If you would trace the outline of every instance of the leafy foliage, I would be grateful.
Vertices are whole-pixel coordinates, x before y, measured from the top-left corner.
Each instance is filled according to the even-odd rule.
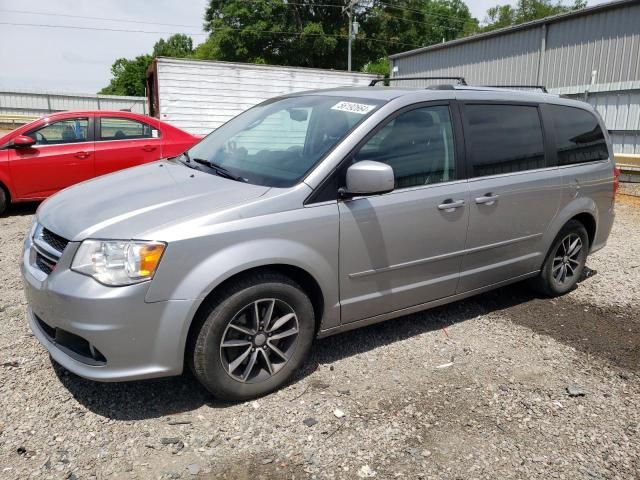
[[[183,58],[191,56],[194,52],[192,38],[184,34],[176,34],[166,39],[168,40],[161,39],[154,45],[153,52],[153,57],[163,56],[177,58]]]
[[[340,69],[346,69],[348,21],[341,8],[346,3],[323,0],[210,0],[205,16],[205,30],[211,33],[209,39],[197,49],[196,56],[204,59],[209,52],[221,60]],[[463,0],[363,0],[353,9],[354,19],[361,27],[353,46],[353,69],[361,69],[373,59],[383,58],[390,54],[458,37],[476,23]]]
[[[109,85],[101,90],[99,93],[109,95],[144,96],[145,90],[145,86],[146,72],[152,60],[151,55],[141,55],[132,60],[124,58],[120,58],[115,61],[111,68],[112,78]]]
[[[166,40],[162,39],[155,43],[153,50],[153,55],[141,55],[131,60],[124,58],[120,58],[115,61],[111,68],[112,78],[108,86],[103,88],[99,93],[109,95],[145,96],[145,90],[146,72],[154,56],[187,57],[193,54],[193,48],[192,39],[186,35],[182,34],[177,34],[170,37]]]
[[[526,22],[583,8],[587,5],[585,0],[574,0],[573,4],[565,5],[560,1],[554,4],[551,0],[518,0],[515,6],[508,5],[498,5],[491,8],[487,11],[486,26],[481,29],[481,31],[489,31]]]
[[[379,60],[365,64],[362,70],[363,72],[375,74],[383,76],[386,78],[390,76],[390,61],[386,58],[381,58]]]

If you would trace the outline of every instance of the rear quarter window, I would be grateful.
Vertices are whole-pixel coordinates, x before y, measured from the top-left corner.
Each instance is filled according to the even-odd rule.
[[[153,135],[154,130],[150,125],[128,118],[102,117],[100,120],[100,131],[99,140],[126,140],[148,138],[157,137],[157,129]]]
[[[556,142],[556,147],[559,165],[567,165],[604,160],[608,158],[609,154],[604,134],[596,117],[591,113],[580,108],[552,105],[548,106],[552,117]]]

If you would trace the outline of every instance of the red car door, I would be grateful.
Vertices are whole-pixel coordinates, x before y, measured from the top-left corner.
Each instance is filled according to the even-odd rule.
[[[94,177],[94,144],[92,136],[92,117],[82,116],[53,121],[37,127],[23,134],[33,138],[36,142],[33,146],[26,148],[17,148],[8,150],[9,168],[15,191],[18,199],[37,199],[44,198],[64,188]]]
[[[96,125],[95,160],[96,175],[102,175],[126,168],[158,160],[162,157],[162,142],[160,130],[148,123],[123,116],[110,116],[99,116]]]

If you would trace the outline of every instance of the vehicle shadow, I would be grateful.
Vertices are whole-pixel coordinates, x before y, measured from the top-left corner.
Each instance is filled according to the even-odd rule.
[[[421,334],[433,331],[475,318],[480,315],[528,303],[539,298],[526,284],[519,283],[460,301],[319,340],[314,345],[310,358],[293,377],[289,384],[300,382],[317,370],[319,365],[325,365]],[[78,377],[52,361],[56,373],[62,383],[79,403],[98,415],[118,420],[139,420],[189,412],[205,405],[211,408],[225,408],[234,404],[216,399],[200,385],[189,371],[177,377],[154,380],[112,383],[98,383]],[[593,275],[593,271],[589,270],[583,279]]]
[[[25,202],[23,203],[18,203],[9,205],[7,209],[4,213],[0,214],[0,218],[3,218],[15,216],[21,216],[34,215],[37,209],[41,202]]]

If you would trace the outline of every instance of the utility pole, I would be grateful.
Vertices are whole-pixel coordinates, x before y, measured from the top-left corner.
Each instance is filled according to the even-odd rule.
[[[351,60],[352,54],[351,56],[352,44],[352,38],[354,31],[354,26],[352,22],[352,8],[357,4],[358,0],[348,0],[348,4],[342,9],[342,13],[347,13],[348,19],[348,71],[351,71],[352,59]]]

